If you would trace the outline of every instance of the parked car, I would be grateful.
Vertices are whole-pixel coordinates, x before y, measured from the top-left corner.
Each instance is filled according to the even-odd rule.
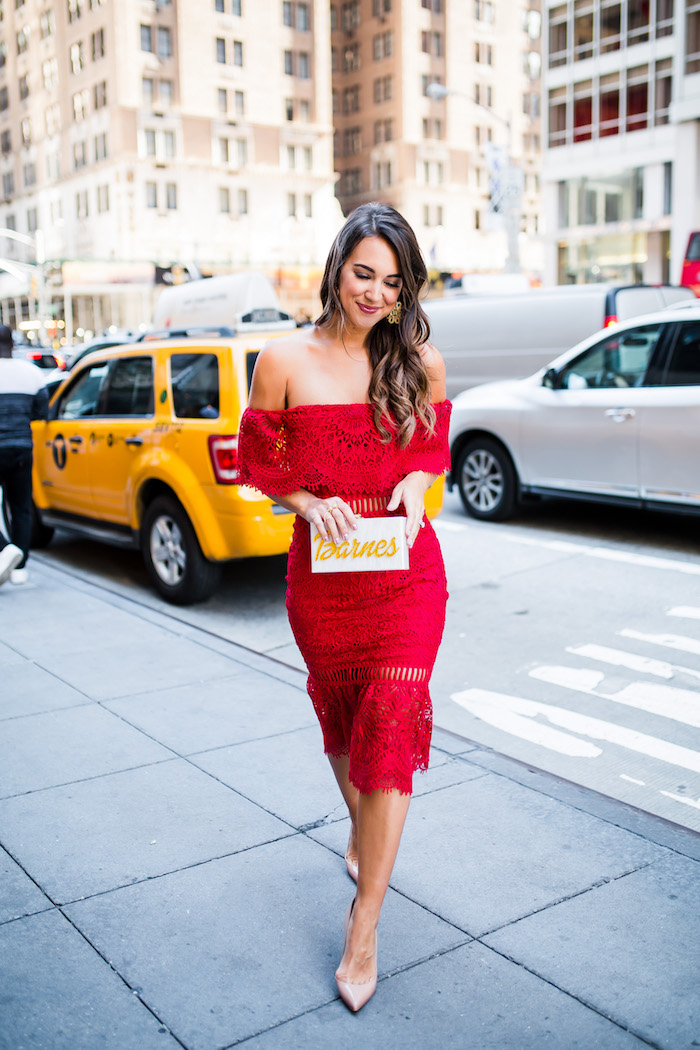
[[[122,546],[140,547],[152,583],[163,598],[176,604],[188,604],[207,598],[216,588],[222,563],[231,559],[286,553],[291,537],[293,515],[264,495],[238,484],[237,448],[240,419],[245,408],[255,360],[264,342],[296,326],[282,314],[275,326],[266,307],[267,330],[260,330],[259,318],[252,316],[248,332],[242,323],[235,334],[170,335],[92,352],[74,369],[52,398],[48,422],[34,422],[34,545],[46,544],[57,527]],[[443,485],[432,486],[428,510],[433,516],[441,509]]]
[[[521,498],[528,495],[552,495],[641,507],[700,513],[700,302],[672,307],[596,333],[553,361],[550,366],[525,379],[491,383],[465,391],[455,399],[450,434],[452,469],[448,485],[457,485],[466,511],[478,520],[501,521],[514,514]]]
[[[682,266],[681,281],[681,285],[686,286],[691,289],[696,296],[700,296],[700,231],[690,232]]]
[[[495,380],[527,376],[576,343],[602,328],[664,307],[677,301],[694,299],[692,289],[670,286],[592,284],[542,288],[519,294],[469,295],[430,300],[424,303],[431,327],[431,340],[445,358],[447,374],[447,392],[450,397],[471,386]]]

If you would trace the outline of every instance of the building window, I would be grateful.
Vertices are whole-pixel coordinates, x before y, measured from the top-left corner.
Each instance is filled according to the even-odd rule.
[[[11,152],[11,132],[8,130],[4,130],[0,135],[0,151],[4,157]]]
[[[238,215],[248,215],[248,191],[245,189],[239,189],[237,194],[238,210]]]
[[[226,44],[225,39],[220,37],[216,39],[216,60],[218,64],[226,64]]]
[[[295,193],[287,193],[287,212],[289,217],[296,217],[297,211],[297,201]]]
[[[8,199],[12,197],[15,191],[14,180],[14,172],[7,172],[2,175],[3,198]]]
[[[153,209],[157,208],[157,184],[154,182],[146,182],[145,187],[145,203],[147,208]]]
[[[246,139],[236,139],[236,148],[237,166],[242,167],[248,163],[248,144]]]
[[[310,29],[309,10],[309,5],[305,2],[298,2],[296,6],[296,28],[300,31],[307,31]]]
[[[73,166],[74,170],[80,169],[86,165],[87,161],[87,153],[85,140],[73,144]]]
[[[161,105],[165,107],[171,106],[173,101],[174,88],[173,81],[168,79],[159,80],[159,100]]]
[[[217,88],[217,106],[219,113],[226,114],[228,110],[228,94],[226,88]]]
[[[494,6],[491,0],[474,0],[474,16],[477,21],[482,21],[490,24],[494,22]]]
[[[686,43],[685,70],[686,76],[700,71],[700,2],[696,0],[689,0],[686,5]]]
[[[360,69],[360,53],[359,44],[353,43],[346,46],[343,51],[343,72],[348,73],[356,71]]]
[[[145,152],[146,156],[150,156],[154,157],[156,154],[156,134],[154,129],[144,129],[144,138]]]
[[[244,92],[237,89],[234,93],[234,110],[237,116],[244,116],[245,112],[245,99]]]
[[[58,66],[56,57],[45,60],[42,64],[42,71],[44,86],[47,91],[53,90],[58,85]]]
[[[229,149],[229,142],[228,138],[222,137],[219,140],[219,154],[220,162],[224,164],[228,163],[230,158]]]
[[[600,52],[604,53],[620,49],[621,44],[621,3],[617,0],[612,2],[604,0],[600,12]]]
[[[283,26],[292,27],[293,23],[293,6],[291,0],[283,0],[282,7]]]
[[[575,8],[574,27],[574,60],[583,60],[593,56],[593,31],[594,9],[593,0],[580,0]]]
[[[290,50],[285,50],[283,58],[284,60],[284,71],[285,75],[293,75],[293,52]]]
[[[174,183],[166,183],[166,208],[169,210],[177,210],[177,185]]]
[[[286,98],[284,101],[285,113],[285,117],[286,121],[294,121],[294,100],[290,98]]]
[[[140,24],[140,49],[144,52],[153,52],[152,32],[152,28],[150,25]]]
[[[93,98],[94,108],[96,109],[104,108],[107,104],[107,86],[106,81],[101,81],[93,86]]]
[[[313,156],[312,147],[308,146],[302,147],[303,162],[304,170],[311,171],[313,167]]]
[[[42,40],[46,39],[55,33],[55,18],[53,10],[49,9],[40,15],[40,35]]]
[[[573,142],[589,141],[593,136],[593,88],[592,81],[588,80],[574,85],[573,118]]]
[[[566,113],[567,109],[566,86],[550,90],[549,97],[549,137],[548,146],[553,147],[565,144],[567,137],[567,126]]]
[[[107,158],[108,151],[107,148],[107,133],[103,132],[95,137],[94,144],[95,161],[98,162]]]
[[[69,56],[72,73],[77,75],[84,67],[84,58],[82,42],[77,42],[70,46]]]
[[[29,95],[28,74],[23,74],[19,79],[19,94],[20,100],[25,100]]]
[[[304,194],[304,214],[308,219],[313,217],[312,194]]]
[[[288,170],[294,170],[296,167],[296,148],[292,145],[288,145],[286,148],[287,162],[287,166]]]
[[[73,117],[75,122],[81,122],[87,114],[87,90],[75,93],[72,97]]]
[[[105,184],[97,187],[97,209],[98,213],[104,213],[109,211],[109,186]]]
[[[91,34],[91,48],[92,60],[95,61],[105,56],[104,33],[104,29],[102,28]]]
[[[81,6],[81,0],[68,0],[68,20],[70,24],[76,21],[80,18],[82,13]],[[15,2],[15,8],[22,6]]]
[[[25,26],[18,31],[16,35],[17,51],[18,55],[26,52],[29,45],[29,40],[30,30],[29,26]]]
[[[598,125],[600,137],[618,135],[620,131],[620,94],[619,73],[615,73],[601,77],[599,88],[599,116]]]
[[[224,0],[215,0],[215,11],[220,13],[224,13],[225,8],[224,7]]]
[[[176,140],[174,131],[170,130],[165,130],[163,133],[163,137],[164,153],[167,158],[174,158],[176,154]]]
[[[309,53],[301,51],[298,55],[298,76],[303,79],[308,79],[310,76],[310,70]]]
[[[23,165],[23,183],[25,187],[30,187],[36,184],[36,168],[34,162],[29,162]]]
[[[142,80],[142,99],[145,105],[149,106],[153,104],[154,98],[154,80],[149,77],[144,77]]]
[[[218,191],[219,213],[230,214],[230,192],[228,188],[224,187],[220,187]]]
[[[360,108],[360,92],[359,85],[354,85],[343,90],[343,113],[348,114],[358,112]]]
[[[669,117],[672,93],[672,59],[668,58],[657,62],[655,68],[654,125],[660,125],[669,123]]]
[[[627,108],[627,117],[626,130],[631,131],[645,129],[648,124],[648,78],[649,70],[647,65],[629,69],[627,75],[627,90],[626,94]]]
[[[171,31],[169,27],[165,27],[159,26],[157,30],[157,53],[160,58],[172,57],[172,48]]]
[[[341,20],[342,28],[346,31],[352,31],[358,27],[360,23],[360,19],[359,0],[351,0],[351,2],[346,2],[341,5]]]
[[[244,63],[243,56],[243,42],[234,39],[233,44],[233,65],[235,66],[242,67]]]

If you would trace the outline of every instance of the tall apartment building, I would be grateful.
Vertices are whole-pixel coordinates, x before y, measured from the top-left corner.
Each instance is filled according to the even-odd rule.
[[[430,266],[441,271],[502,271],[507,253],[506,236],[489,208],[490,146],[506,148],[523,174],[521,257],[523,268],[534,275],[541,267],[541,249],[538,235],[540,136],[539,126],[540,18],[538,0],[353,0],[331,4],[331,27],[336,168],[339,173],[338,195],[345,213],[366,200],[379,199],[395,205],[415,228]],[[431,99],[427,88],[432,82],[442,85],[447,93],[442,100]]]
[[[689,232],[700,228],[700,2],[694,0],[547,0],[545,14],[544,84],[547,102],[543,192],[548,237],[545,272],[547,280],[560,283],[611,279],[617,281],[679,282],[682,259]]]
[[[164,268],[195,263],[209,273],[263,267],[276,278],[287,307],[302,302],[342,218],[334,194],[328,0],[4,0],[0,7],[0,226],[39,240],[39,253],[49,262],[47,295],[59,317],[65,309],[67,327],[98,330],[111,323],[132,325],[150,320],[158,264]],[[34,312],[27,277],[11,263],[12,272],[0,275],[0,300],[4,321],[15,326]],[[9,260],[33,260],[31,250],[3,236],[0,255]]]

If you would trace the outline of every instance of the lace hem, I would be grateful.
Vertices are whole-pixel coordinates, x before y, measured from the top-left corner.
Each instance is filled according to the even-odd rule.
[[[432,729],[432,706],[427,684],[407,681],[372,680],[363,685],[347,680],[343,682],[319,681],[317,677],[309,676],[308,690],[322,729],[325,753],[335,756],[349,755],[349,780],[363,795],[378,790],[398,790],[403,794],[412,794],[413,772],[427,770]]]
[[[283,496],[302,487],[314,491],[325,488],[348,495],[390,491],[400,478],[415,469],[439,474],[450,468],[448,437],[451,404],[447,401],[435,405],[436,425],[432,435],[419,423],[410,444],[402,450],[394,440],[384,445],[372,419],[373,406],[365,404],[299,406],[293,409],[274,411],[246,409],[241,420],[239,439],[239,481],[267,494]]]

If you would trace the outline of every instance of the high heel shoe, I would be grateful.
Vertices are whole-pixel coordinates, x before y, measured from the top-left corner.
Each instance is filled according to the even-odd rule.
[[[368,981],[360,983],[344,981],[336,976],[336,982],[341,999],[352,1012],[358,1012],[369,1000],[375,994],[377,983],[377,971]],[[350,920],[355,903],[354,898],[347,911],[345,918],[343,956],[346,950]],[[375,935],[375,957],[377,952],[376,935]]]
[[[356,884],[358,880],[358,867],[357,863],[350,858],[346,852],[345,861],[348,874]]]

